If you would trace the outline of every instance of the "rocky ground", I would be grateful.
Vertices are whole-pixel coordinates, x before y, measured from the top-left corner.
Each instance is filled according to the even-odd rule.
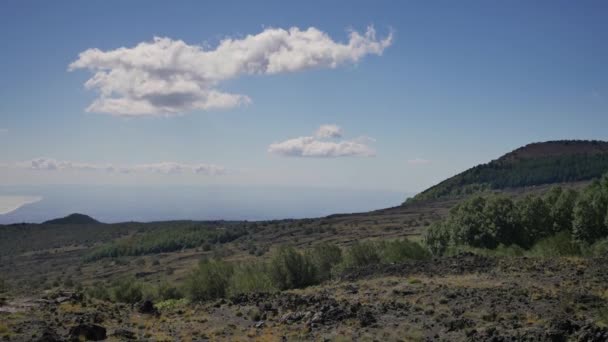
[[[128,340],[157,341],[257,340],[266,341],[296,340],[427,341],[608,341],[608,284],[607,259],[562,258],[558,259],[512,258],[495,258],[463,254],[453,257],[352,270],[336,281],[305,289],[270,294],[256,293],[199,304],[189,304],[185,300],[159,303],[144,302],[137,305],[128,305],[89,300],[76,293],[52,292],[33,298],[5,298],[0,310],[0,337],[7,341],[65,341],[82,339],[119,341]]]

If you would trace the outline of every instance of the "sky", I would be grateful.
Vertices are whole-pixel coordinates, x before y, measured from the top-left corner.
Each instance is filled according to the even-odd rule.
[[[77,185],[128,185],[289,186],[415,193],[476,164],[486,162],[527,143],[558,139],[607,139],[608,115],[608,4],[604,1],[351,1],[264,1],[174,1],[4,1],[0,3],[0,39],[3,43],[0,71],[0,186],[64,184]]]

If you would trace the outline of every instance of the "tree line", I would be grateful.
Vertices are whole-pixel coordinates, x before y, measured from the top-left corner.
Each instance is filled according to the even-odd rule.
[[[590,185],[580,191],[558,187],[554,187],[544,195],[529,195],[521,199],[513,199],[504,195],[474,196],[460,203],[451,209],[447,218],[430,226],[424,236],[425,243],[433,254],[441,255],[451,247],[464,245],[479,248],[495,249],[499,246],[517,246],[528,250],[541,240],[560,234],[569,238],[579,246],[588,246],[608,236],[608,173],[600,179],[593,181]]]

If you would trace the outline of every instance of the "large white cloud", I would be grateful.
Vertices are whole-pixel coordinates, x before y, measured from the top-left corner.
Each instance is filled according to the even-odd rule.
[[[375,156],[375,150],[368,145],[373,139],[362,137],[353,140],[335,141],[329,139],[343,136],[341,128],[335,125],[322,125],[317,131],[314,136],[307,136],[290,139],[285,141],[271,144],[268,149],[268,152],[282,156],[301,157],[323,157],[327,158],[334,157],[370,157]],[[332,129],[325,129],[330,126]]]
[[[25,169],[55,171],[58,170],[78,170],[101,171],[113,173],[132,173],[145,172],[167,174],[177,174],[187,172],[208,175],[221,175],[226,173],[226,169],[222,166],[211,164],[193,164],[170,162],[165,162],[145,164],[119,165],[108,164],[86,163],[70,161],[63,161],[50,158],[38,158],[30,160],[15,163],[14,166]]]
[[[368,54],[380,55],[392,43],[392,33],[383,39],[377,39],[374,28],[369,26],[364,34],[350,31],[348,43],[337,43],[327,34],[313,27],[304,30],[294,27],[289,29],[269,28],[255,35],[248,35],[241,39],[223,39],[215,49],[206,49],[201,46],[188,44],[183,41],[157,37],[152,42],[143,42],[131,48],[123,47],[114,50],[104,51],[94,48],[80,52],[78,59],[69,65],[69,70],[88,69],[94,74],[85,84],[86,88],[97,90],[100,96],[86,109],[88,111],[127,116],[157,115],[174,115],[188,111],[229,108],[252,102],[247,95],[226,93],[218,88],[222,81],[243,75],[262,74],[274,74],[321,67],[334,68],[345,63],[355,63]]]

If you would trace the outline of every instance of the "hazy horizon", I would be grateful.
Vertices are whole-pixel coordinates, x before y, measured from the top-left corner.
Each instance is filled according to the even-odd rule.
[[[49,185],[43,186],[0,187],[0,191],[5,195],[0,195],[0,205],[4,196],[14,196],[11,194],[27,194],[20,197],[34,198],[38,196],[39,201],[31,201],[5,214],[0,214],[0,224],[8,224],[26,222],[37,223],[75,213],[86,214],[102,222],[111,223],[130,221],[205,220],[257,220],[322,217],[332,214],[370,211],[398,205],[404,201],[408,194],[387,191],[290,187],[230,186],[73,186]]]

